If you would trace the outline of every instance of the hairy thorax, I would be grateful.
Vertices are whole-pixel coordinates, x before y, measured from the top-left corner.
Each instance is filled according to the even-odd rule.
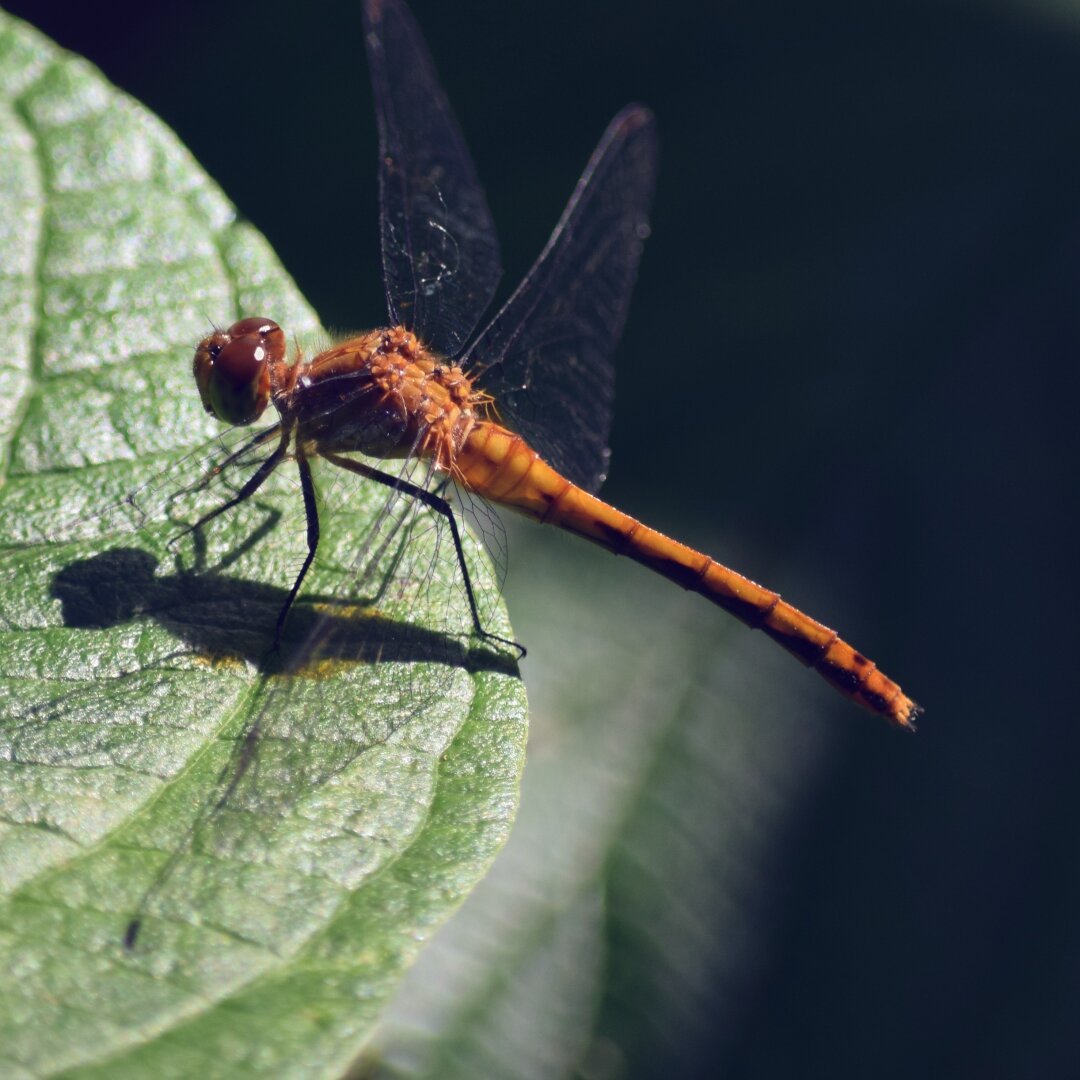
[[[273,395],[280,412],[295,423],[297,441],[310,452],[358,452],[381,457],[403,456],[412,453],[434,458],[438,467],[448,471],[479,418],[477,413],[487,399],[473,390],[472,383],[461,369],[424,347],[413,334],[400,326],[368,332],[348,339],[308,360],[300,359],[288,369],[287,377]]]

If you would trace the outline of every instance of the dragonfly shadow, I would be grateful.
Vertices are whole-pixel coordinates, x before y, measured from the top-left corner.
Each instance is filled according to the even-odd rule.
[[[273,631],[288,590],[211,571],[157,575],[158,561],[149,553],[138,548],[119,547],[68,564],[54,575],[49,593],[60,602],[65,627],[101,630],[150,617],[181,642],[190,653],[210,661],[241,660],[268,674],[318,675],[338,664],[385,662],[435,662],[475,671],[519,675],[516,657],[456,635],[386,618],[360,603],[309,593],[290,610],[280,650],[273,649]]]

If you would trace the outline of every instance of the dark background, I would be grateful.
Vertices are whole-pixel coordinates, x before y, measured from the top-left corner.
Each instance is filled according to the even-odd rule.
[[[508,290],[538,253],[603,125],[626,100],[644,100],[658,113],[664,152],[654,225],[619,362],[618,406],[608,498],[693,540],[721,528],[733,541],[725,560],[774,585],[780,567],[799,567],[805,606],[834,620],[928,707],[918,738],[901,738],[836,706],[845,733],[835,770],[800,833],[789,896],[778,898],[772,962],[735,1046],[711,1047],[703,1031],[699,1057],[727,1076],[1068,1076],[1080,1071],[1080,923],[1077,918],[1080,802],[1073,780],[1079,745],[1071,509],[1080,287],[1080,7],[962,3],[595,3],[415,2],[414,6],[479,166],[502,237]],[[357,4],[223,1],[163,6],[9,1],[8,5],[159,113],[270,241],[328,325],[355,328],[382,320],[375,214],[374,131]]]

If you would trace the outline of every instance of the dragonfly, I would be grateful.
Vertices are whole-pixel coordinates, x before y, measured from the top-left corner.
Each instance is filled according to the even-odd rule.
[[[134,489],[122,464],[87,483],[67,469],[35,482],[36,511],[11,515],[15,539],[5,580],[16,604],[0,614],[0,629],[23,627],[21,597],[45,590],[63,613],[48,664],[38,654],[45,635],[31,636],[0,679],[0,759],[21,770],[93,779],[103,786],[97,805],[130,822],[105,878],[118,884],[125,961],[182,952],[196,930],[213,934],[217,950],[253,943],[279,953],[299,947],[342,896],[380,868],[424,812],[423,768],[443,754],[480,683],[511,682],[520,652],[492,598],[497,594],[464,513],[496,549],[501,537],[487,507],[505,507],[626,556],[760,629],[863,707],[909,730],[921,709],[890,679],[829,629],[741,575],[606,504],[596,495],[606,475],[613,400],[613,354],[623,329],[645,239],[658,162],[656,120],[640,105],[627,106],[610,122],[540,257],[494,317],[483,323],[501,275],[498,239],[483,189],[418,27],[402,0],[365,0],[362,15],[378,125],[381,250],[388,315],[384,326],[319,348],[290,342],[273,318],[249,316],[208,334],[197,345],[191,371],[203,409],[229,426]],[[51,823],[92,852],[114,822],[107,814],[70,821],[57,799],[19,804],[46,859],[53,856]],[[296,475],[305,513],[305,549],[298,559],[283,532],[278,487]],[[288,590],[271,585],[281,557],[295,570]],[[52,546],[29,558],[19,545],[40,533]],[[397,784],[367,771],[393,768]],[[233,950],[236,981],[248,969]],[[57,506],[73,516],[53,526]],[[229,537],[214,534],[228,514]],[[181,573],[161,572],[170,556]],[[252,581],[233,573],[256,567]]]
[[[240,427],[257,423],[272,404],[278,419],[219,465],[225,469],[260,448],[272,447],[237,493],[200,518],[197,528],[251,498],[286,460],[295,463],[305,506],[307,551],[276,622],[277,642],[319,547],[321,528],[311,461],[316,457],[421,504],[444,523],[452,538],[476,636],[497,646],[514,644],[484,628],[462,549],[461,531],[446,486],[585,538],[706,598],[777,642],[846,697],[910,731],[921,708],[871,661],[829,628],[738,572],[619,511],[596,496],[606,474],[613,399],[613,352],[622,333],[645,239],[657,170],[657,121],[643,105],[629,105],[616,115],[603,135],[544,250],[507,302],[478,333],[476,329],[492,301],[502,271],[495,227],[469,151],[443,91],[417,24],[401,0],[367,0],[362,10],[378,127],[381,250],[388,310],[387,326],[348,338],[311,357],[289,353],[285,331],[269,317],[246,317],[205,337],[196,348],[192,370],[204,408],[223,422]],[[402,460],[426,462],[422,482],[415,482],[389,465]]]

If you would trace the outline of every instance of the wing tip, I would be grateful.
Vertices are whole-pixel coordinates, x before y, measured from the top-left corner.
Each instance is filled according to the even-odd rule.
[[[656,125],[656,118],[652,109],[646,105],[638,102],[630,102],[618,111],[609,126],[614,130],[631,132],[642,127]]]

